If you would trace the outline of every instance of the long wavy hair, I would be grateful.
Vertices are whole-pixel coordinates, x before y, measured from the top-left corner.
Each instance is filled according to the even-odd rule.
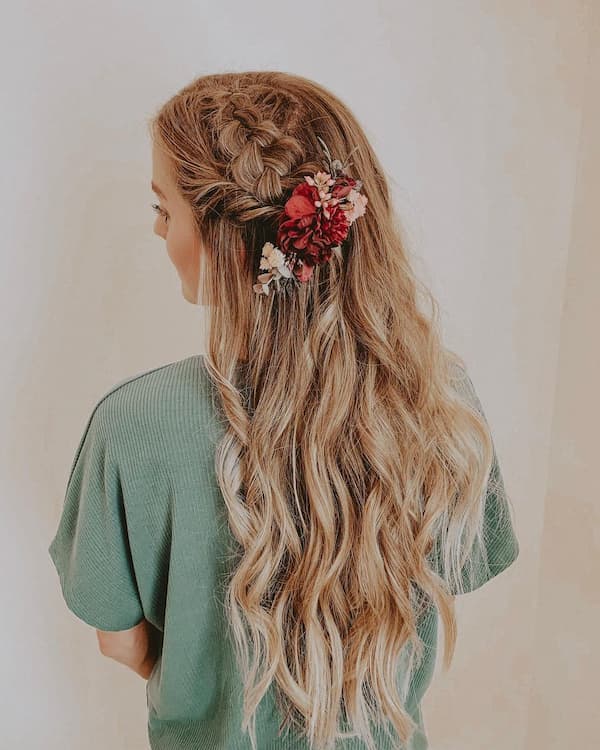
[[[308,78],[282,72],[256,71],[201,75],[170,98],[149,121],[151,134],[169,157],[178,189],[191,205],[203,245],[202,298],[209,311],[205,363],[227,426],[217,446],[215,468],[238,553],[227,584],[225,606],[244,687],[243,731],[248,729],[255,748],[255,711],[272,682],[285,725],[295,724],[316,748],[333,748],[339,737],[358,736],[373,749],[372,724],[407,743],[416,725],[405,707],[398,676],[401,653],[408,653],[414,669],[424,653],[417,629],[419,615],[433,603],[444,626],[444,668],[450,668],[457,636],[453,594],[469,579],[469,551],[483,544],[484,503],[495,452],[487,421],[468,394],[470,382],[462,359],[442,346],[437,302],[411,269],[383,169],[355,115],[338,97]],[[366,213],[352,224],[341,249],[291,295],[254,292],[263,243],[275,237],[278,218],[295,185],[324,166],[318,136],[341,161],[356,147],[348,174],[363,181],[362,193],[369,199]]]

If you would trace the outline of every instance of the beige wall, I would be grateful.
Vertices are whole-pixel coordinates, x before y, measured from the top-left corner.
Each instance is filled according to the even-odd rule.
[[[531,96],[522,100],[522,123],[545,119],[545,127],[528,128],[522,137],[530,141],[531,152],[522,151],[522,180],[515,161],[511,165],[516,191],[531,183],[524,205],[536,213],[533,230],[521,257],[519,279],[509,303],[514,309],[499,314],[516,321],[511,334],[516,359],[509,375],[518,395],[523,390],[522,411],[506,403],[496,405],[498,382],[491,386],[490,402],[520,529],[521,555],[514,567],[480,591],[460,600],[463,629],[456,665],[449,676],[442,675],[428,695],[430,734],[434,750],[498,749],[555,750],[598,747],[600,725],[597,678],[600,662],[596,640],[600,627],[600,481],[597,470],[600,364],[597,328],[600,318],[600,240],[600,5],[571,3],[546,5],[536,3],[539,24],[524,27],[515,21],[512,50],[518,54],[518,40],[531,35],[532,46],[539,44],[540,26],[545,26],[548,53],[537,60],[538,77],[524,64],[523,75],[530,85]],[[548,140],[547,158],[555,164],[566,159],[571,164],[561,206],[556,205],[557,184],[543,180],[543,165],[536,163],[537,139]],[[480,340],[473,357],[485,372]],[[556,133],[568,120],[569,128]]]
[[[387,171],[416,266],[440,301],[448,343],[465,357],[490,422],[515,514],[522,552],[516,564],[480,590],[458,599],[459,641],[451,672],[438,674],[423,706],[432,750],[540,750],[595,747],[598,730],[595,634],[599,628],[598,493],[593,416],[598,417],[598,348],[591,323],[598,321],[598,261],[599,4],[590,0],[507,0],[342,2],[289,4],[267,0],[257,3],[176,3],[86,4],[65,0],[60,6],[28,3],[6,7],[0,56],[3,84],[2,270],[3,426],[1,435],[3,632],[2,741],[10,748],[146,748],[144,681],[98,654],[95,633],[65,610],[47,551],[60,512],[70,461],[91,407],[102,393],[123,377],[201,349],[199,311],[185,302],[161,241],[151,234],[150,152],[144,121],[161,101],[196,74],[213,70],[274,67],[310,76],[333,88],[356,111]]]
[[[600,631],[600,489],[598,426],[600,422],[600,352],[598,327],[600,319],[600,5],[596,2],[590,17],[590,40],[581,135],[579,143],[577,181],[575,188],[568,264],[565,280],[548,478],[538,579],[538,600],[526,747],[547,750],[562,750],[566,747],[594,748],[599,746],[600,717],[598,679],[600,672],[600,655],[597,642]]]

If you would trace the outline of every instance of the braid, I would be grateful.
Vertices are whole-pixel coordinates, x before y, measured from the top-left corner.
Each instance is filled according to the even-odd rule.
[[[212,211],[217,210],[239,225],[259,218],[274,218],[282,209],[282,195],[296,184],[297,180],[291,173],[302,159],[305,150],[298,139],[283,132],[272,119],[261,119],[259,108],[248,93],[240,91],[215,94],[214,109],[211,114],[213,121],[213,131],[216,135],[215,150],[222,158],[221,172],[215,175],[215,180],[196,198],[205,204],[212,202]]]

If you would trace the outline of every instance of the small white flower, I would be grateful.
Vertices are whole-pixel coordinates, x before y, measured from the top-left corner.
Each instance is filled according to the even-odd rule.
[[[280,266],[285,258],[284,254],[271,242],[266,242],[263,246],[261,257],[260,269],[267,270]]]
[[[292,271],[288,265],[286,264],[288,263],[284,263],[278,267],[278,271],[280,275],[284,277],[289,278],[292,276]]]
[[[292,277],[292,271],[287,262],[287,256],[278,248],[270,242],[266,242],[263,247],[261,258],[260,268],[268,272],[258,275],[257,282],[252,288],[258,293],[269,294],[270,289],[269,284],[273,279],[277,280],[283,277],[288,278]]]

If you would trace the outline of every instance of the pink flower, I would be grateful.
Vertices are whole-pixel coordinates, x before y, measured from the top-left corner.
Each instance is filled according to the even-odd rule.
[[[347,218],[350,225],[353,221],[361,216],[365,213],[368,200],[367,197],[353,190],[351,190],[347,197],[351,205],[351,208],[347,210]]]

